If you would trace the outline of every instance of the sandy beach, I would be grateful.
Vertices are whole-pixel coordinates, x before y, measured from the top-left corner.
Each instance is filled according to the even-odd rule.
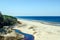
[[[19,21],[23,24],[17,24],[19,25],[15,27],[12,29],[17,29],[25,33],[27,33],[33,35],[35,38],[35,40],[60,40],[60,26],[57,26],[45,24],[41,22],[33,21],[26,20],[20,19],[17,20]]]

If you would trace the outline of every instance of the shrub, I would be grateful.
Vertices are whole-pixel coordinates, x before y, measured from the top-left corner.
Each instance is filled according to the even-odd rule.
[[[3,26],[9,26],[13,25],[17,23],[17,18],[10,16],[6,15],[2,15],[0,11],[0,28],[3,28]]]
[[[15,17],[4,15],[4,19],[3,23],[4,21],[4,26],[8,26],[13,25],[16,23],[17,23],[17,19]]]

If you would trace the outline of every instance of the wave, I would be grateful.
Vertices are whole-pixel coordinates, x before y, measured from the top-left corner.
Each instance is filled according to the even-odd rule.
[[[49,25],[60,26],[60,23],[56,22],[45,21],[41,20],[32,20],[28,19],[18,18],[19,19],[31,21],[40,23]]]

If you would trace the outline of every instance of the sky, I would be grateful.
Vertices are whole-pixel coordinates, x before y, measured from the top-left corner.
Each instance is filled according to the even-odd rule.
[[[60,0],[0,0],[0,11],[3,12],[1,13],[5,15],[18,16],[60,16]]]

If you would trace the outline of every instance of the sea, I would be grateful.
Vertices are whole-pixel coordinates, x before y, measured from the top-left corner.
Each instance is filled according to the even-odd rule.
[[[15,16],[18,18],[30,20],[36,20],[41,21],[52,22],[60,23],[60,16]]]

